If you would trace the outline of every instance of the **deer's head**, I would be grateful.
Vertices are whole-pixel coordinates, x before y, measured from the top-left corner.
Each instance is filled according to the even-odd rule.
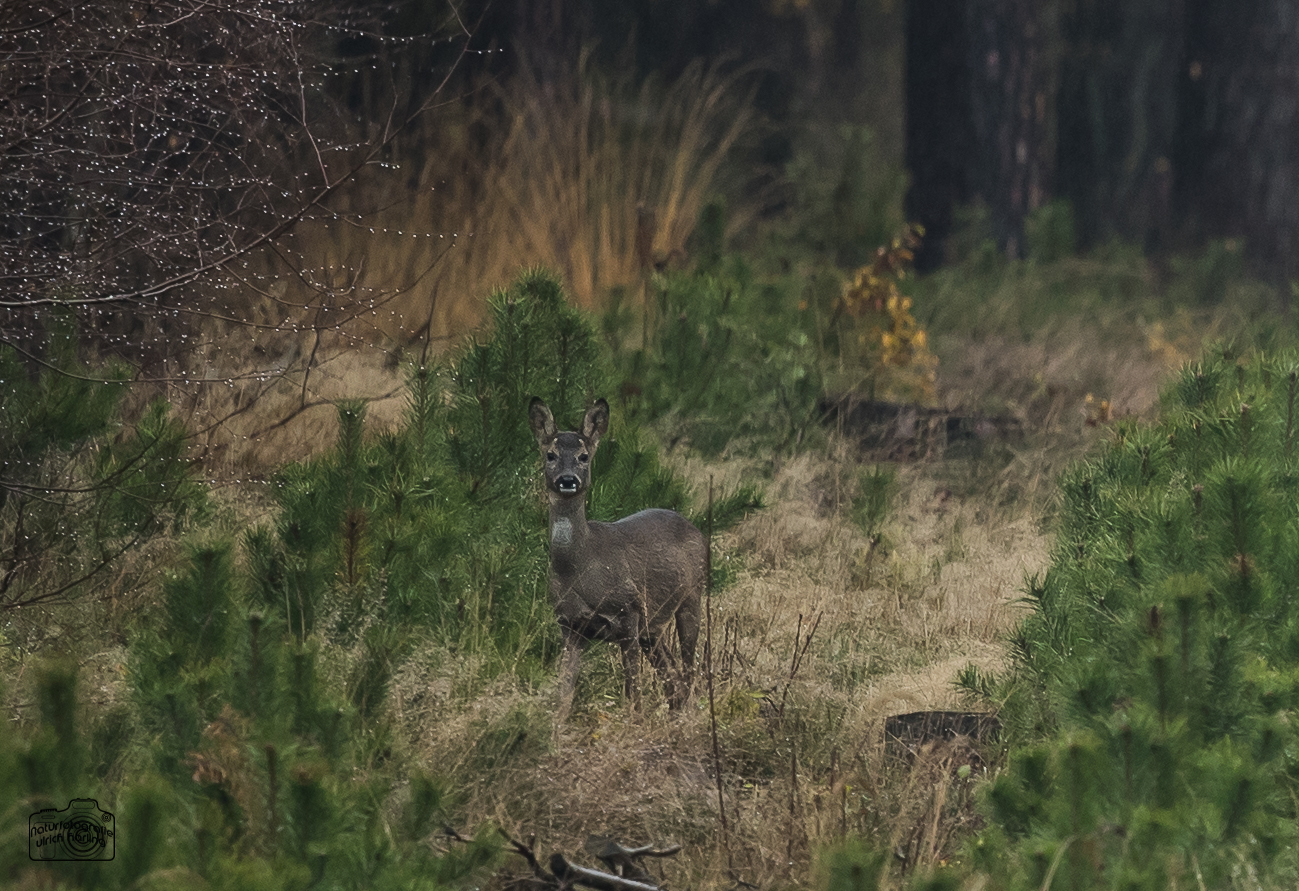
[[[585,414],[580,431],[559,431],[550,410],[541,399],[534,397],[529,405],[529,421],[542,457],[546,486],[551,493],[563,497],[583,496],[590,484],[590,464],[602,435],[607,432],[609,419],[609,406],[603,398],[596,400]]]

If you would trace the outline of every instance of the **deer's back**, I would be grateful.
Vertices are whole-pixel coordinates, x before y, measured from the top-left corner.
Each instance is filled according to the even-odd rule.
[[[670,612],[687,598],[697,598],[703,592],[706,561],[706,542],[702,533],[679,513],[663,509],[648,509],[611,523],[590,522],[590,557],[597,565],[589,567],[585,577],[596,585],[624,597],[643,596],[651,624],[664,611]]]

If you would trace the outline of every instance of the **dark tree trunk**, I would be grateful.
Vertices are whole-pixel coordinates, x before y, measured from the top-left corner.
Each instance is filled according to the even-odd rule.
[[[1141,243],[1149,250],[1159,251],[1171,246],[1173,233],[1172,190],[1174,179],[1183,173],[1178,127],[1182,93],[1187,80],[1186,43],[1186,13],[1183,0],[1077,0],[1063,20],[1064,51],[1061,68],[1058,174],[1058,191],[1073,202],[1084,242],[1094,242],[1114,235]]]
[[[951,0],[912,0],[906,8],[905,121],[905,161],[912,178],[905,208],[908,218],[920,222],[927,230],[916,259],[917,270],[930,271],[943,261],[948,237],[952,234],[954,207],[969,203],[970,151],[972,136],[969,58],[964,17],[953,14]]]
[[[1299,276],[1299,60],[1299,0],[1245,0],[1231,4],[1192,0],[1197,14],[1191,17],[1195,48],[1203,54],[1192,63],[1203,78],[1203,125],[1208,134],[1204,165],[1204,208],[1207,233],[1221,237],[1244,236],[1247,255],[1254,271],[1275,282],[1288,300],[1289,282]]]
[[[966,7],[967,48],[970,74],[972,137],[971,195],[987,205],[995,239],[1009,257],[1024,256],[1024,219],[1051,197],[1055,155],[1054,118],[1058,63],[1058,25],[1053,0],[972,0]]]
[[[942,245],[952,231],[953,206],[976,203],[986,208],[993,235],[1000,249],[1013,258],[1024,255],[1024,219],[1051,197],[1055,159],[1055,106],[1059,51],[1057,0],[970,0],[957,6],[943,0],[911,0],[907,7],[906,159],[913,178],[908,198],[908,213],[926,227],[928,244],[917,265],[928,269],[941,260]]]

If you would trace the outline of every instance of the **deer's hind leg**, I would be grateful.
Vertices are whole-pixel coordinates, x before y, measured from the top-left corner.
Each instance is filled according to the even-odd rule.
[[[645,647],[652,665],[658,674],[670,707],[674,709],[678,707],[678,693],[682,680],[669,643],[669,629],[665,626],[645,642]]]

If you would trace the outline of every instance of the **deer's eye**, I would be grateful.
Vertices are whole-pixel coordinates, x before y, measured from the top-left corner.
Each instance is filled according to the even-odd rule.
[[[587,463],[589,459],[589,454],[583,453],[578,456],[578,461],[583,464]]]
[[[557,461],[558,457],[556,453],[552,451],[548,451],[546,454],[546,460],[552,462]]]

